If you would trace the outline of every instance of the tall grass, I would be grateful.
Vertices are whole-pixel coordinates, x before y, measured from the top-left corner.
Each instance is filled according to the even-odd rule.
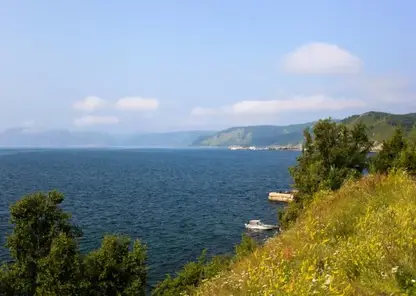
[[[263,247],[234,264],[231,270],[206,282],[197,290],[196,295],[351,295],[416,295],[416,183],[403,172],[394,172],[387,176],[371,175],[354,182],[349,182],[336,192],[320,192],[296,224],[287,231],[272,239]]]

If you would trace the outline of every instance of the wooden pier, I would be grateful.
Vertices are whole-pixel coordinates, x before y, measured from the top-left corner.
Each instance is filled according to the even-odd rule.
[[[294,199],[294,193],[297,191],[287,191],[285,192],[270,192],[268,198],[271,201],[288,202],[292,202]]]

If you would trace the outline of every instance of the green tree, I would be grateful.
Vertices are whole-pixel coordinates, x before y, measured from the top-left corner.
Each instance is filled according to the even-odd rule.
[[[304,131],[305,140],[302,155],[298,157],[296,166],[290,168],[290,172],[294,180],[294,187],[299,190],[300,196],[309,197],[320,189],[338,189],[348,176],[359,176],[367,166],[367,156],[372,146],[372,143],[367,136],[365,126],[360,124],[356,125],[349,129],[344,125],[329,120],[321,120],[313,127],[313,136],[308,129]]]
[[[57,295],[87,295],[87,291],[83,289],[84,280],[82,274],[82,263],[79,252],[78,246],[75,240],[69,237],[65,233],[61,233],[52,241],[51,250],[47,256],[39,260],[39,270],[37,280],[37,289],[36,291],[38,295],[52,296]]]
[[[413,128],[406,138],[402,128],[397,128],[393,136],[390,140],[383,142],[382,150],[371,159],[371,172],[387,174],[392,169],[403,169],[412,175],[416,175],[416,128]]]
[[[398,165],[399,167],[404,169],[409,173],[412,175],[416,175],[416,126],[414,126],[412,130],[410,132],[407,138],[407,143],[406,148],[401,154],[398,160]]]
[[[63,200],[63,195],[55,191],[52,191],[47,194],[41,193],[36,193],[25,197],[10,207],[11,222],[14,226],[13,231],[7,240],[7,246],[14,261],[13,265],[4,272],[10,273],[5,276],[9,278],[13,277],[10,272],[20,279],[13,278],[14,284],[12,285],[17,294],[34,295],[39,285],[38,279],[40,268],[40,260],[46,258],[50,253],[52,243],[60,234],[64,234],[68,239],[74,239],[82,235],[81,231],[74,225],[69,222],[70,215],[62,211],[58,206]]]
[[[134,243],[132,251],[129,252],[130,238],[123,236],[108,235],[104,237],[101,247],[97,250],[93,251],[85,257],[85,277],[88,287],[89,295],[97,296],[100,295],[139,295],[144,294],[144,289],[146,280],[147,270],[145,265],[146,261],[146,253],[145,248],[137,239]]]
[[[130,251],[130,240],[124,237],[106,236],[103,241],[101,248],[85,256],[79,252],[78,239],[82,234],[79,228],[70,222],[70,215],[62,210],[59,206],[63,200],[63,195],[55,191],[47,193],[37,193],[26,196],[10,207],[11,222],[14,227],[12,232],[8,238],[7,243],[13,261],[0,268],[0,295],[19,295],[23,296],[42,295],[81,295],[138,295],[143,294],[146,280],[146,249],[139,241],[135,241]]]
[[[416,124],[410,131],[408,135],[408,145],[412,147],[412,148],[416,148]]]
[[[399,127],[395,131],[393,137],[389,140],[383,141],[382,148],[371,160],[371,171],[377,173],[386,173],[394,167],[400,166],[399,164],[402,151],[406,154],[407,144],[404,134],[403,129]],[[407,162],[405,158],[401,161],[403,166]],[[407,157],[405,154],[403,157]]]
[[[326,189],[333,190],[339,189],[346,179],[351,178],[359,177],[368,166],[368,154],[373,144],[369,139],[364,125],[360,124],[355,125],[349,128],[343,124],[338,124],[329,119],[319,121],[314,125],[312,133],[308,128],[304,132],[304,142],[302,154],[298,157],[296,166],[290,168],[290,173],[294,181],[293,185],[298,191],[295,197],[294,203],[289,206],[283,214],[279,214],[281,225],[285,227],[297,218],[298,214],[309,202],[313,196],[317,191]]]
[[[4,264],[0,269],[0,295],[8,296],[23,295],[25,295],[19,291],[23,290],[20,286],[21,282],[20,280],[19,282],[19,274],[18,270],[15,265],[10,265]]]

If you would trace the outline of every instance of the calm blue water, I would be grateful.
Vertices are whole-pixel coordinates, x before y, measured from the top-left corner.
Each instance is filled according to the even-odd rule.
[[[83,251],[99,247],[103,234],[116,232],[140,239],[147,244],[150,268],[149,280],[151,284],[163,278],[164,274],[176,271],[185,263],[196,258],[205,247],[209,254],[219,254],[231,252],[245,230],[244,224],[247,220],[258,218],[270,223],[276,223],[279,204],[268,203],[267,198],[268,191],[288,188],[291,181],[287,170],[288,166],[293,165],[298,153],[291,151],[230,151],[223,149],[186,149],[88,150],[74,149],[70,150],[0,150],[0,236],[2,246],[5,241],[5,235],[11,229],[8,225],[8,206],[23,195],[35,191],[57,189],[65,194],[64,208],[72,213],[74,222],[80,225],[85,233],[80,245]],[[8,250],[0,248],[0,260],[8,260]]]

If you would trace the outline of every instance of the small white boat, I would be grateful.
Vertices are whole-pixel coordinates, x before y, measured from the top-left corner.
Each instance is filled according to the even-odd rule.
[[[248,224],[246,222],[245,226],[246,228],[250,229],[265,230],[269,230],[276,229],[279,227],[275,225],[262,224],[261,220],[250,220]]]

